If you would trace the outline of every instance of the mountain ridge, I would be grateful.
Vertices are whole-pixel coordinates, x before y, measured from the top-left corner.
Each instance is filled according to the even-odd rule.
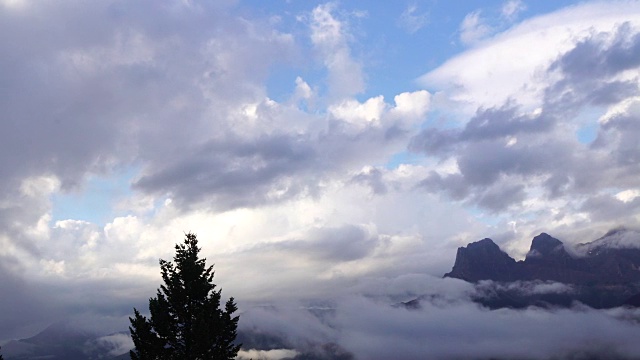
[[[490,239],[486,238],[469,244],[465,247],[458,248],[454,266],[444,277],[457,278],[474,284],[487,280],[497,282],[510,283],[520,281],[544,281],[568,284],[577,289],[573,295],[565,294],[552,301],[550,305],[571,303],[573,299],[595,308],[606,308],[636,304],[640,293],[640,232],[633,230],[617,229],[609,232],[602,237],[591,242],[579,244],[569,252],[563,242],[546,233],[541,233],[533,238],[529,251],[524,260],[517,261],[512,258]],[[521,297],[516,300],[526,306],[530,303],[527,299]],[[513,294],[499,293],[498,298],[502,295],[513,298]]]

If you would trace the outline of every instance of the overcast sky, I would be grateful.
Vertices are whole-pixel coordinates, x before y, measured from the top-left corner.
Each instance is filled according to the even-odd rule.
[[[144,0],[140,1],[0,0],[0,324],[0,341],[30,335],[52,321],[72,315],[122,327],[133,306],[142,308],[160,283],[158,258],[171,259],[174,245],[189,231],[197,233],[207,260],[216,266],[216,282],[246,310],[255,304],[373,293],[388,296],[420,294],[432,286],[463,287],[436,279],[452,267],[457,247],[489,236],[516,259],[525,255],[532,237],[544,231],[569,244],[594,240],[613,227],[640,227],[640,1],[340,1]],[[352,337],[340,337],[350,352],[368,354],[362,347],[370,335],[354,319]],[[379,305],[359,306],[351,296],[342,309],[363,311]],[[438,315],[472,310],[466,303]],[[527,313],[496,324],[504,329]],[[408,317],[409,328],[430,332]],[[531,332],[553,325],[541,320]],[[614,321],[592,313],[590,321]]]

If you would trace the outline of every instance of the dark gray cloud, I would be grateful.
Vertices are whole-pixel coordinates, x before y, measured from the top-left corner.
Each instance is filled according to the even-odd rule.
[[[293,133],[277,131],[248,136],[231,132],[219,135],[199,145],[188,145],[182,150],[163,159],[153,158],[141,179],[134,184],[136,189],[155,194],[167,194],[175,199],[182,206],[210,204],[214,208],[227,209],[241,207],[251,207],[286,200],[301,194],[314,195],[320,190],[319,183],[330,176],[363,165],[387,152],[389,148],[398,147],[407,136],[386,139],[386,129],[397,125],[391,123],[387,126],[370,126],[356,130],[342,119],[315,119],[323,122],[327,121],[328,129],[307,129]],[[384,185],[374,171],[370,175],[374,192],[384,193]]]
[[[594,221],[613,221],[620,225],[626,224],[630,226],[636,225],[639,221],[634,218],[640,209],[640,196],[628,201],[621,201],[614,196],[603,194],[599,195],[588,198],[582,205],[580,210],[588,212],[592,215]]]
[[[626,110],[612,115],[607,120],[601,127],[596,138],[593,143],[593,148],[600,151],[613,150],[612,159],[616,165],[620,166],[618,177],[622,180],[630,180],[629,178],[637,175],[639,171],[638,166],[640,162],[640,145],[637,140],[640,135],[640,102],[636,99],[631,102]]]
[[[233,208],[289,198],[304,190],[304,184],[286,182],[294,175],[302,173],[317,164],[317,153],[304,138],[298,138],[282,135],[268,137],[264,136],[254,140],[232,139],[208,142],[199,148],[182,154],[174,163],[166,165],[150,175],[145,175],[135,183],[135,187],[150,192],[170,194],[184,205],[201,203],[203,198],[212,198],[212,202],[220,206]],[[280,194],[272,195],[269,190],[279,190]]]
[[[512,204],[518,204],[526,199],[525,186],[519,183],[513,184],[502,184],[498,183],[483,192],[475,195],[472,201],[482,207],[498,213],[500,210],[508,208]]]
[[[548,67],[547,74],[554,74],[556,80],[545,88],[542,106],[537,111],[525,111],[513,100],[500,107],[479,110],[463,127],[446,129],[428,128],[412,138],[408,149],[443,160],[454,159],[460,173],[441,174],[433,171],[419,184],[430,191],[446,193],[451,198],[498,212],[524,203],[532,191],[547,199],[561,199],[572,201],[577,198],[598,196],[605,189],[625,189],[637,187],[640,170],[638,111],[632,104],[640,93],[637,83],[637,77],[621,80],[622,73],[640,66],[635,55],[640,47],[640,36],[637,29],[626,23],[612,33],[596,33],[577,43],[575,47],[562,55]],[[597,130],[596,139],[589,144],[578,136],[584,116],[591,117],[590,121]],[[599,112],[593,108],[607,109],[614,106],[623,108],[597,123]]]
[[[337,228],[327,228],[319,229],[309,234],[306,241],[299,241],[291,248],[298,251],[302,254],[321,257],[333,261],[350,261],[363,258],[375,250],[382,240],[377,234],[373,234],[365,228],[357,226],[348,225]]]
[[[370,168],[364,170],[353,177],[352,180],[353,182],[363,184],[369,187],[374,194],[382,195],[387,193],[388,189],[383,178],[383,172],[376,168]]]
[[[0,287],[4,290],[0,299],[0,308],[4,310],[0,312],[0,321],[3,325],[0,329],[0,342],[10,339],[15,336],[30,336],[51,322],[56,320],[60,309],[54,304],[48,301],[47,294],[41,291],[38,286],[21,276],[11,267],[18,266],[18,264],[13,263],[12,258],[0,257]]]
[[[321,228],[313,229],[305,234],[302,239],[297,239],[287,240],[271,244],[263,244],[251,249],[252,252],[258,251],[261,252],[266,251],[276,253],[285,252],[283,253],[292,252],[296,256],[324,261],[331,263],[350,261],[361,259],[373,252],[377,246],[379,246],[383,240],[378,234],[373,234],[367,229],[361,226],[349,225],[333,228]]]
[[[128,325],[128,317],[133,313],[133,307],[143,310],[148,308],[147,298],[152,295],[159,284],[150,284],[146,278],[116,279],[74,279],[41,277],[36,279],[24,275],[22,267],[10,258],[0,256],[0,287],[4,290],[0,299],[0,321],[3,325],[0,329],[0,344],[8,340],[31,337],[55,322],[62,321],[73,323],[75,327],[100,334],[106,334],[125,330]]]
[[[617,27],[614,33],[601,32],[596,33],[577,43],[574,48],[562,56],[551,65],[550,70],[559,69],[573,83],[591,82],[596,79],[600,79],[604,77],[614,75],[622,71],[633,69],[640,66],[640,35],[631,23],[627,22]]]
[[[549,114],[528,115],[522,115],[518,113],[521,110],[516,106],[512,104],[507,104],[500,108],[480,109],[474,117],[466,124],[464,129],[460,132],[460,140],[465,141],[477,141],[503,139],[506,136],[515,136],[525,132],[527,134],[548,132],[555,123],[554,117]]]

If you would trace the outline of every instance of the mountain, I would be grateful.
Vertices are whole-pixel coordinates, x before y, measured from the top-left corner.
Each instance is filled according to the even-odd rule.
[[[445,277],[453,277],[472,282],[485,279],[489,279],[499,281],[514,281],[517,277],[517,266],[516,261],[504,252],[489,238],[488,238],[469,244],[465,247],[458,248],[455,264],[451,272],[446,274]]]
[[[1,347],[3,356],[6,360],[51,359],[49,360],[84,360],[97,359],[108,360],[129,359],[128,352],[117,356],[112,353],[116,350],[111,343],[100,341],[102,337],[98,335],[87,331],[81,330],[69,322],[61,321],[53,324],[34,336],[29,338],[11,341]]]
[[[573,248],[568,248],[559,240],[544,232],[533,238],[529,251],[524,260],[516,261],[503,251],[492,240],[487,238],[459,248],[452,271],[443,276],[461,279],[473,283],[479,283],[485,280],[503,283],[526,282],[542,282],[567,284],[572,290],[561,293],[524,293],[516,291],[517,286],[505,287],[492,293],[491,299],[478,299],[479,302],[485,302],[491,307],[525,307],[533,304],[554,306],[565,306],[577,301],[596,308],[607,308],[625,305],[640,304],[640,232],[626,229],[617,229],[592,242],[580,244]]]
[[[111,334],[105,336],[82,330],[70,322],[62,321],[53,324],[34,336],[24,339],[11,341],[3,345],[0,352],[6,360],[120,360],[130,359],[128,350],[132,344],[128,339],[128,332]],[[328,342],[304,342],[300,343],[281,333],[266,333],[257,328],[250,328],[238,331],[237,343],[243,343],[243,349],[251,349],[257,351],[263,351],[289,349],[295,350],[295,356],[286,358],[293,360],[352,360],[354,356],[336,343]],[[333,313],[334,309],[316,309],[310,308],[308,313],[321,319]]]

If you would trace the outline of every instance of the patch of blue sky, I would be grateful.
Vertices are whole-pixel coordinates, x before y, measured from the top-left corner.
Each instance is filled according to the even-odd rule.
[[[600,125],[599,122],[599,118],[606,113],[606,108],[591,106],[589,107],[585,107],[584,110],[579,113],[576,118],[578,126],[575,133],[578,140],[579,141],[584,144],[589,144],[596,139]]]
[[[113,219],[114,217],[124,215],[125,210],[117,207],[118,202],[132,195],[131,183],[140,170],[135,167],[130,167],[106,176],[91,175],[86,179],[84,184],[78,189],[67,192],[60,192],[53,195],[51,199],[52,203],[52,222],[71,219],[85,221],[102,226]]]
[[[499,215],[488,212],[475,206],[467,207],[467,211],[473,215],[475,219],[483,224],[488,226],[495,227],[506,221],[504,215]]]
[[[506,0],[403,1],[391,2],[384,1],[354,0],[347,2],[334,2],[334,17],[340,21],[344,21],[352,57],[362,63],[366,81],[366,91],[356,97],[361,101],[380,95],[384,96],[387,102],[393,101],[393,97],[399,93],[418,90],[420,86],[415,82],[418,77],[439,66],[456,54],[465,50],[466,46],[459,41],[461,23],[467,15],[479,10],[482,17],[493,31],[503,30],[512,24],[501,16],[501,10]],[[309,30],[302,25],[309,20],[308,16],[315,7],[328,3],[327,1],[295,1],[285,0],[264,2],[255,0],[246,0],[239,3],[239,11],[251,11],[257,15],[277,17],[278,28],[285,33],[294,33],[297,44],[305,48],[306,56],[313,53]],[[290,97],[295,89],[295,80],[298,75],[311,86],[319,90],[319,96],[324,92],[323,72],[314,67],[320,66],[309,61],[306,68],[275,65],[267,81],[268,96],[277,101],[284,101]],[[550,12],[572,2],[567,0],[552,3],[522,2],[525,7],[523,12],[527,15]]]
[[[301,77],[303,81],[310,83],[310,86],[317,81],[317,76],[310,75],[308,72],[303,73],[289,66],[283,65],[284,66],[276,65],[270,69],[270,72],[266,82],[266,86],[267,96],[274,101],[281,103],[288,101],[295,94],[296,88],[296,78]]]
[[[598,134],[599,126],[597,123],[592,123],[587,125],[583,126],[577,130],[576,135],[579,141],[584,144],[589,144],[595,140]]]
[[[390,170],[395,169],[402,165],[416,165],[425,162],[425,156],[421,154],[416,153],[407,151],[404,151],[399,153],[394,154],[384,166],[385,168]]]

